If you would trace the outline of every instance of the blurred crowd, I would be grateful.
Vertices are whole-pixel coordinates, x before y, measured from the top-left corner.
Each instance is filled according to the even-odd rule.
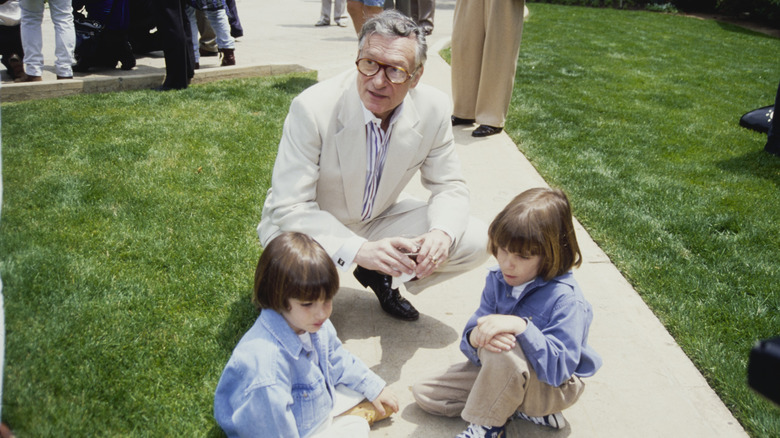
[[[161,25],[165,22],[160,11],[163,0],[46,0],[0,0],[0,57],[9,74],[16,82],[41,82],[44,62],[42,51],[42,23],[47,5],[55,33],[55,52],[54,69],[58,79],[71,79],[74,72],[86,73],[92,70],[121,68],[128,71],[136,66],[136,57],[164,49]],[[235,65],[234,39],[244,35],[234,0],[175,0],[186,22],[177,32],[188,31],[190,38],[186,40],[191,47],[196,69],[199,56],[221,56],[223,65]]]

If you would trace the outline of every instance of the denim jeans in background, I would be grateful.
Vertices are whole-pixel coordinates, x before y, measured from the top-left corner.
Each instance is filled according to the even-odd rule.
[[[55,30],[55,71],[58,76],[65,77],[72,76],[72,65],[74,61],[75,37],[71,0],[48,0],[50,14]],[[24,59],[27,74],[33,76],[41,76],[44,62],[42,51],[42,25],[44,10],[44,0],[21,0],[21,33],[23,46],[25,54]]]
[[[235,49],[235,40],[230,33],[230,27],[227,15],[225,9],[212,10],[204,9],[203,12],[208,20],[216,35],[216,41],[218,49]],[[187,4],[186,10],[192,31],[194,56],[195,62],[198,63],[200,58],[199,51],[199,42],[197,37],[198,33],[196,14],[196,9]]]

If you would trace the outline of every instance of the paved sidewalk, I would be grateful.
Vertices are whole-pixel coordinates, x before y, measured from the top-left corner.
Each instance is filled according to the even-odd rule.
[[[594,309],[595,317],[589,341],[604,358],[604,367],[587,381],[587,388],[580,401],[564,413],[570,425],[558,432],[520,421],[509,424],[508,437],[549,437],[553,436],[606,437],[745,437],[745,432],[654,315],[580,225],[576,227],[585,262],[575,273]],[[371,437],[452,437],[465,427],[463,420],[433,417],[418,409],[408,388],[420,377],[466,359],[457,348],[461,331],[470,314],[477,307],[486,271],[480,268],[410,298],[422,315],[418,322],[410,323],[394,320],[382,313],[373,294],[360,286],[348,273],[342,276],[343,286],[336,298],[332,319],[347,347],[386,380],[399,397],[402,408],[397,415],[374,426]],[[318,71],[321,80],[352,67],[357,49],[353,28],[314,27],[320,8],[320,0],[238,0],[238,9],[247,34],[237,42],[237,67],[219,68],[217,58],[202,58],[195,82],[231,75],[270,73],[306,68]],[[528,188],[547,185],[505,133],[485,139],[472,139],[468,129],[456,128],[455,136],[465,175],[472,193],[472,214],[488,223],[515,194]],[[161,57],[140,58],[136,70],[78,75],[70,85],[54,80],[52,27],[48,19],[44,22],[47,71],[41,84],[12,84],[3,72],[2,98],[23,92],[31,97],[57,94],[58,89],[70,87],[72,93],[89,87],[108,91],[115,89],[148,88],[161,83],[165,65]],[[449,67],[436,54],[450,42],[454,0],[439,0],[423,81],[450,93]],[[412,195],[427,196],[417,183],[407,189]]]

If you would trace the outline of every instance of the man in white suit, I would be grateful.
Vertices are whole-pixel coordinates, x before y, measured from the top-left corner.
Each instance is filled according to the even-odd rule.
[[[408,291],[415,292],[480,264],[488,258],[486,224],[469,216],[469,196],[455,151],[450,119],[451,107],[447,95],[431,87],[419,84],[427,49],[424,33],[412,20],[396,11],[384,11],[367,22],[360,33],[357,69],[310,87],[293,100],[285,123],[272,178],[258,230],[261,243],[265,245],[282,231],[296,231],[308,234],[321,244],[340,268],[346,270],[357,263],[354,274],[363,286],[373,289],[385,311],[395,317],[415,321],[420,315],[393,284],[393,279],[404,281]],[[403,189],[419,169],[423,186],[432,192],[427,202],[413,199],[398,200]],[[416,254],[416,263],[409,255]]]

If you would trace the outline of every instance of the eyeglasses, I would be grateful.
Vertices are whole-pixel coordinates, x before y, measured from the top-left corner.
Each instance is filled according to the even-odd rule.
[[[406,82],[413,77],[413,74],[409,74],[404,68],[382,63],[369,58],[361,58],[356,61],[356,65],[359,72],[365,76],[371,77],[377,74],[381,69],[384,70],[385,77],[392,83],[398,85]]]

